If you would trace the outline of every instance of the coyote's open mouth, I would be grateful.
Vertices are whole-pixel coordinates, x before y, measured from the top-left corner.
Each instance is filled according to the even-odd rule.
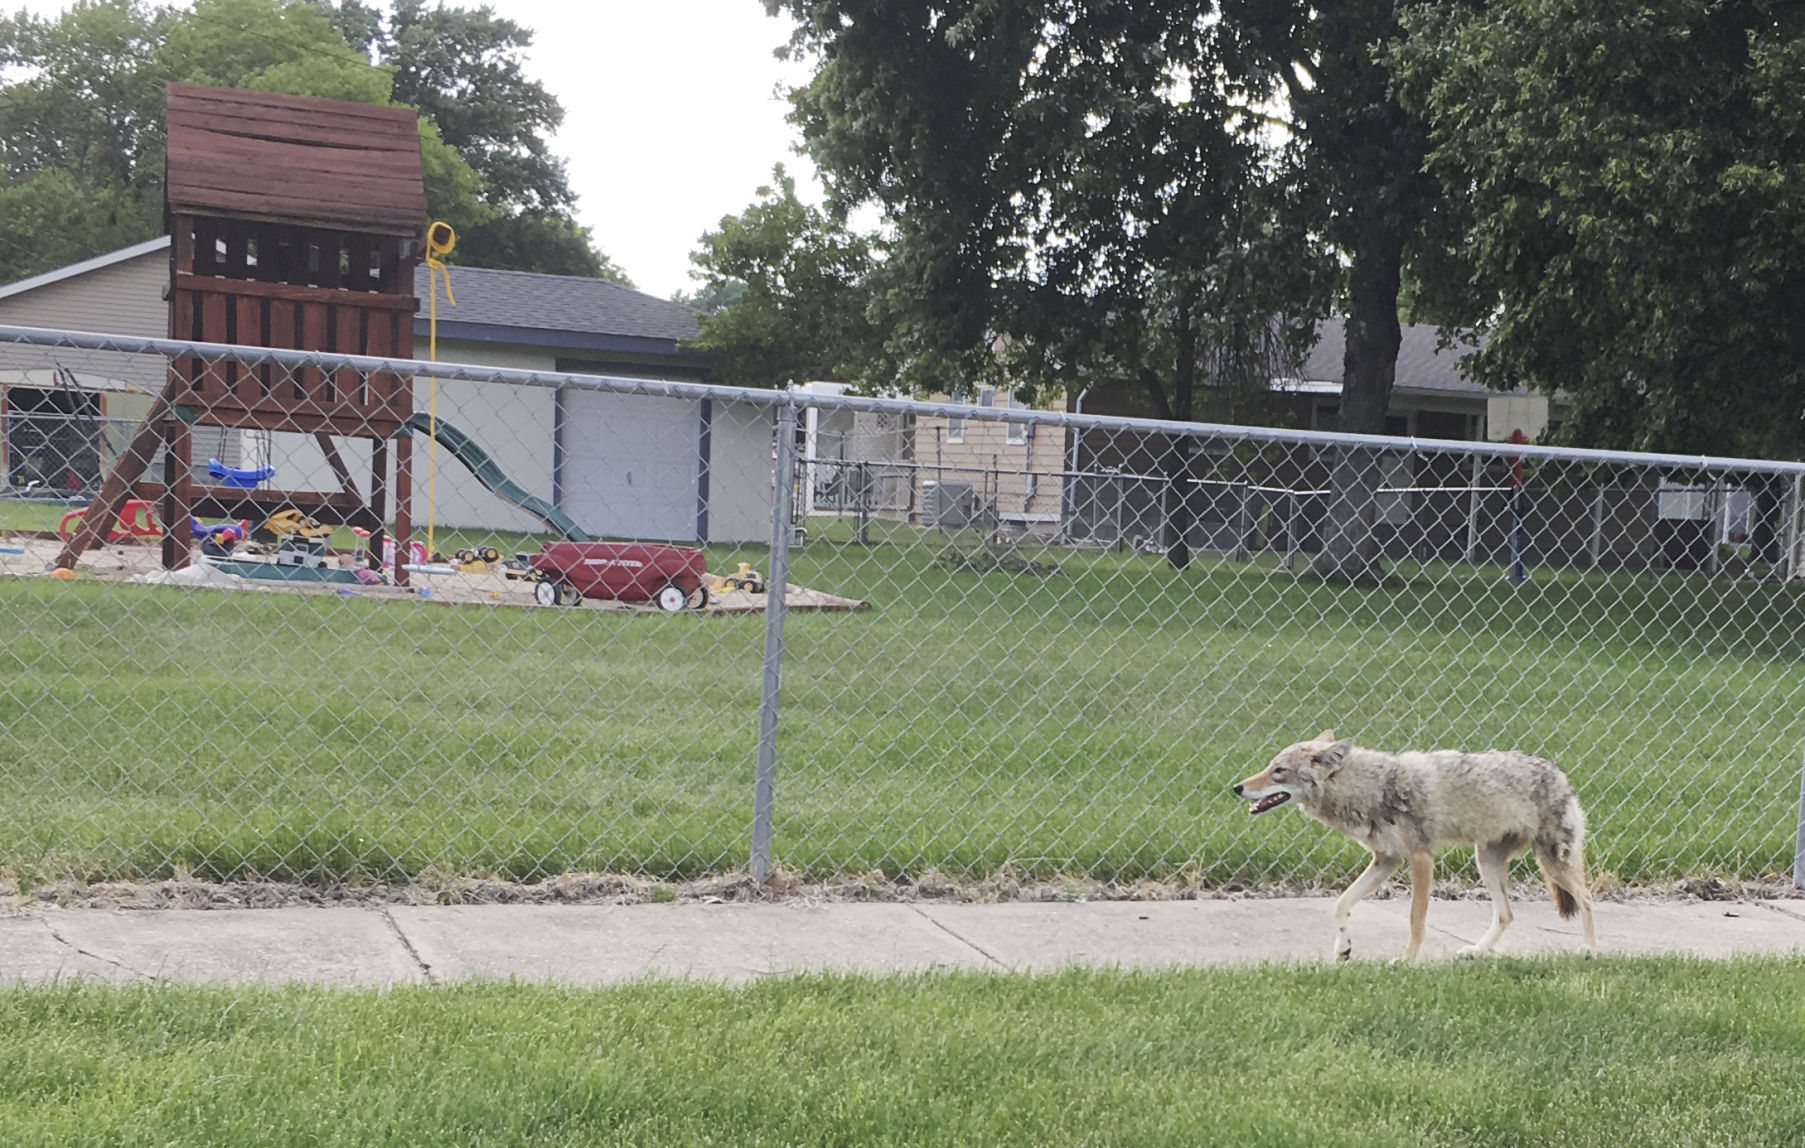
[[[1262,798],[1249,807],[1250,815],[1257,815],[1268,811],[1281,805],[1290,799],[1291,795],[1289,792],[1281,791]]]

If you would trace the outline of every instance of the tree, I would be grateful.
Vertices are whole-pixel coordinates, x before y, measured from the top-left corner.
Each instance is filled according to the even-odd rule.
[[[1269,78],[1251,72],[1224,80],[1214,63],[1237,53],[1229,28],[1196,5],[964,2],[933,10],[866,0],[781,3],[800,23],[792,47],[819,60],[813,81],[795,95],[796,119],[839,207],[876,202],[889,225],[871,296],[891,360],[929,372],[904,381],[942,385],[949,363],[970,376],[999,371],[1042,388],[1091,377],[1134,379],[1162,418],[1194,419],[1204,389],[1245,374],[1248,363],[1300,350],[1307,324],[1281,320],[1290,305],[1321,290],[1320,267],[1281,208],[1292,193],[1286,170],[1264,161],[1257,106],[1273,93]],[[1167,552],[1175,567],[1186,565],[1188,439],[1175,435],[1165,451]]]
[[[145,0],[81,0],[57,17],[0,16],[0,204],[0,279],[18,278],[155,235],[161,228],[164,88],[172,79],[378,103],[391,103],[397,68],[372,62],[365,51],[384,27],[375,9],[352,0],[339,4],[298,0],[199,0],[187,9],[151,8]],[[443,135],[430,113],[421,122],[421,147],[428,211],[459,229],[466,255],[508,266],[623,278],[567,215],[539,209],[546,200],[536,192],[522,200],[495,199],[490,182]],[[484,103],[483,86],[493,76],[505,99],[518,95],[506,65],[492,53],[462,67],[434,55],[468,102]],[[497,128],[478,139],[466,121],[457,121],[473,154],[497,171],[511,143]],[[527,42],[522,29],[510,25],[491,29],[517,48]],[[545,195],[570,197],[559,168]],[[419,13],[422,19],[451,20],[459,9]],[[457,50],[479,50],[467,39],[457,41]]]
[[[1561,389],[1572,406],[1563,434],[1587,445],[1791,457],[1805,447],[1805,144],[1805,8],[1763,0],[1668,0],[1638,7],[1632,16],[1604,0],[1496,0],[1483,6],[1422,9],[1410,17],[1411,38],[1395,55],[1407,98],[1429,125],[1431,170],[1473,205],[1466,250],[1476,284],[1489,295],[1490,311],[1469,316],[1490,326],[1491,339],[1468,363],[1476,378],[1498,387],[1526,383],[1548,394]]]
[[[1407,266],[1434,275],[1439,185],[1420,171],[1427,144],[1418,121],[1395,100],[1384,50],[1403,35],[1392,0],[1315,5],[1296,0],[1193,0],[1189,3],[1076,0],[960,0],[931,8],[860,0],[767,0],[799,22],[791,49],[819,60],[816,76],[796,98],[798,123],[839,204],[877,202],[895,233],[883,270],[891,301],[935,351],[979,360],[999,329],[1043,365],[1061,372],[1113,371],[1142,379],[1155,412],[1190,419],[1203,364],[1250,366],[1297,350],[1310,320],[1326,309],[1325,264],[1340,266],[1338,292],[1349,313],[1340,426],[1347,431],[1382,432],[1400,343],[1399,300]],[[1335,581],[1368,582],[1382,573],[1373,532],[1378,459],[1368,450],[1342,450],[1334,462],[1324,550],[1313,568]],[[1186,464],[1181,456],[1167,462],[1175,485]]]
[[[534,38],[530,29],[500,17],[487,4],[468,9],[429,5],[422,0],[397,0],[386,20],[375,6],[356,0],[314,0],[314,4],[349,43],[393,72],[393,100],[422,111],[437,126],[444,139],[478,173],[491,216],[461,228],[455,260],[465,264],[597,277],[628,283],[623,271],[595,248],[591,234],[571,217],[575,201],[562,160],[552,153],[548,138],[564,120],[561,104],[543,85],[525,75],[524,54]]]
[[[1223,0],[1221,17],[1240,31],[1254,65],[1282,78],[1306,204],[1319,222],[1322,237],[1345,263],[1341,295],[1348,313],[1338,429],[1356,433],[1383,433],[1401,342],[1399,302],[1406,266],[1415,261],[1420,275],[1448,267],[1434,259],[1439,188],[1422,170],[1428,144],[1419,121],[1396,100],[1386,53],[1405,36],[1394,0],[1353,0],[1331,5],[1263,0]],[[1366,448],[1340,448],[1333,453],[1322,548],[1311,566],[1316,575],[1338,582],[1371,583],[1383,576],[1375,531],[1379,455]],[[1447,292],[1446,284],[1428,284],[1429,295]]]
[[[745,298],[747,287],[745,282],[736,278],[706,276],[706,281],[695,291],[680,290],[672,295],[672,300],[688,307],[700,316],[712,316],[729,306],[739,303]]]
[[[770,185],[758,188],[758,199],[741,214],[723,218],[718,229],[703,235],[701,249],[692,255],[694,277],[703,282],[697,298],[704,302],[700,334],[693,345],[718,353],[718,375],[739,385],[767,387],[811,379],[856,377],[875,352],[875,331],[868,314],[868,283],[874,262],[869,241],[796,196],[794,180],[778,164]]]
[[[488,219],[460,233],[455,255],[456,261],[470,266],[535,271],[544,273],[604,279],[630,287],[634,285],[624,270],[596,248],[590,230],[564,214],[534,211],[518,211],[511,213],[493,212]]]
[[[0,280],[14,279],[154,235],[161,222],[161,72],[154,55],[164,18],[132,0],[79,4],[52,22],[23,13],[0,17],[0,69],[17,78],[0,86]]]

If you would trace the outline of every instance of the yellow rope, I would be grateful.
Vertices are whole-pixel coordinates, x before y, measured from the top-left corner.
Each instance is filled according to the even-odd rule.
[[[435,221],[427,228],[425,244],[425,262],[429,270],[429,360],[436,362],[436,303],[439,282],[442,275],[448,305],[455,306],[449,270],[439,257],[450,253],[455,247],[456,233],[450,225],[442,221]],[[427,547],[428,561],[432,561],[436,552],[434,533],[436,514],[436,434],[437,378],[429,376],[429,460],[427,526]]]

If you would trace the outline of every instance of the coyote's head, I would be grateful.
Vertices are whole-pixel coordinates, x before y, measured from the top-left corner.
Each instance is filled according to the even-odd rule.
[[[1252,799],[1249,814],[1264,813],[1295,798],[1305,807],[1314,807],[1319,802],[1323,785],[1340,767],[1354,744],[1352,739],[1337,740],[1333,730],[1325,730],[1315,738],[1289,746],[1274,757],[1265,770],[1232,786],[1236,796]]]

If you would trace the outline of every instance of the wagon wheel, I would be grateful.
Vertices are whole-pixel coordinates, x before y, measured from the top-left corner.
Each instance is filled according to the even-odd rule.
[[[557,577],[546,575],[536,580],[533,589],[534,599],[537,604],[543,606],[556,606],[565,603],[564,582]]]
[[[709,594],[707,588],[703,585],[699,584],[688,594],[686,603],[690,609],[699,610],[705,608],[709,602]]]
[[[665,612],[674,613],[680,612],[686,605],[688,596],[680,587],[674,584],[668,584],[657,593],[654,599],[659,608]]]

